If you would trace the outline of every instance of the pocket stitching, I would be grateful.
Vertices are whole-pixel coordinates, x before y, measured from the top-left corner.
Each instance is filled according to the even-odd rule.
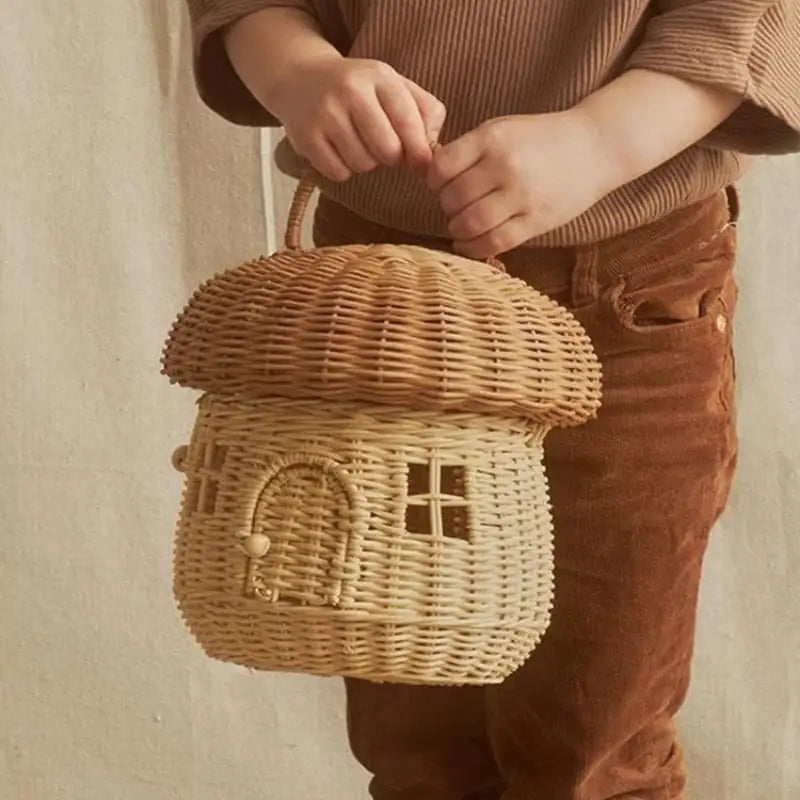
[[[663,260],[655,259],[637,269],[623,275],[619,276],[620,281],[633,276],[644,276],[659,268],[668,268],[696,258],[699,260],[704,250],[715,244],[724,238],[731,239],[728,243],[735,254],[736,239],[738,232],[738,227],[737,223],[730,221],[708,239],[695,243],[690,249],[683,251]]]
[[[615,324],[620,331],[644,337],[652,338],[656,337],[673,338],[689,335],[696,332],[709,332],[714,330],[719,309],[722,305],[722,291],[709,305],[705,312],[696,319],[665,325],[654,325],[650,326],[636,325],[633,321],[632,316],[635,306],[626,307],[624,295],[627,284],[623,277],[605,293],[605,304]]]

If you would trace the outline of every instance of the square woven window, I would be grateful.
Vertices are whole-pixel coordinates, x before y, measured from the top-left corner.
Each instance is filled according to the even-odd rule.
[[[411,534],[465,540],[469,540],[469,511],[466,493],[466,478],[464,465],[443,464],[435,458],[426,463],[412,463],[408,465],[408,500],[406,510],[406,531]]]
[[[190,488],[187,498],[187,504],[191,507],[200,512],[212,514],[216,512],[217,499],[219,487],[219,477],[222,473],[227,455],[228,447],[211,442],[204,442],[197,445],[195,459],[199,467],[198,471],[199,477],[192,479]]]

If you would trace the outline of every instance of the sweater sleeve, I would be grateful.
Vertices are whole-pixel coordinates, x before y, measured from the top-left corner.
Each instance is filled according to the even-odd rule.
[[[716,86],[742,95],[743,104],[700,144],[708,147],[732,150],[749,154],[778,154],[800,151],[800,0],[656,0],[657,13],[646,29],[644,40],[631,56],[627,67],[668,73],[687,81]]]
[[[188,0],[192,34],[194,74],[197,87],[201,98],[211,109],[233,123],[252,126],[276,126],[280,123],[259,103],[246,87],[233,69],[224,47],[222,33],[225,28],[247,15],[271,7],[295,8],[314,15],[313,0]]]

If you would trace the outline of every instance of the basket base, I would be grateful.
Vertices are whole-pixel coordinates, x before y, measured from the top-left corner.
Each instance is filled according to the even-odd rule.
[[[524,629],[487,629],[443,627],[368,622],[295,620],[287,615],[252,614],[245,609],[222,603],[211,609],[206,601],[201,608],[182,607],[184,618],[191,632],[209,657],[257,670],[299,673],[328,677],[351,677],[374,682],[419,685],[485,685],[501,683],[524,663],[543,635],[548,619],[537,619]]]

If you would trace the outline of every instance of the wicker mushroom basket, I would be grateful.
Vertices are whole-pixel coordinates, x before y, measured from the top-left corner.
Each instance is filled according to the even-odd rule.
[[[301,249],[300,226],[314,183],[305,178],[294,200],[284,251],[225,271],[199,287],[176,321],[165,345],[162,370],[173,382],[203,392],[190,443],[177,449],[172,463],[186,476],[174,557],[174,593],[187,626],[209,656],[253,668],[419,684],[487,684],[501,682],[531,654],[548,625],[553,594],[553,534],[543,456],[544,437],[553,426],[579,425],[595,415],[600,403],[600,368],[588,337],[569,312],[498,267],[419,247],[376,244]]]

